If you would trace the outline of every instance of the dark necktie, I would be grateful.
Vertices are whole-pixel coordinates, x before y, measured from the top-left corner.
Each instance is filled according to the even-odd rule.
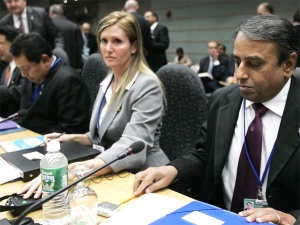
[[[21,17],[19,17],[20,22],[20,26],[19,28],[24,34],[24,26],[23,21]]]
[[[33,97],[33,101],[35,101],[41,94],[43,87],[44,84],[36,84],[34,88]]]
[[[237,171],[236,181],[233,195],[231,207],[231,211],[238,212],[244,210],[243,203],[245,198],[257,199],[259,184],[253,172],[247,156],[244,143],[240,156]],[[256,171],[259,177],[260,171],[261,158],[262,142],[262,121],[261,117],[269,110],[265,106],[260,103],[255,103],[252,105],[255,111],[255,117],[249,126],[246,136],[246,142],[250,158]]]

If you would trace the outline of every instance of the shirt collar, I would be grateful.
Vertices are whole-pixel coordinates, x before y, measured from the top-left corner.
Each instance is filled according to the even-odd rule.
[[[108,86],[109,85],[113,75],[113,73],[110,73],[100,84],[101,87],[102,85],[103,90],[106,90]],[[136,72],[135,76],[134,77],[131,82],[127,85],[125,89],[128,90],[130,90],[137,77],[139,72]]]
[[[282,117],[286,102],[289,90],[290,88],[291,80],[290,78],[282,89],[275,97],[268,101],[263,103],[262,104],[268,108],[270,110],[276,114]],[[254,103],[246,99],[246,109]]]
[[[50,67],[51,68],[55,62],[57,58],[55,55],[52,55],[53,61]]]
[[[12,72],[13,70],[14,72],[15,67],[16,69],[16,65],[13,59],[9,64]]]
[[[159,22],[154,22],[150,27],[150,28],[152,31],[157,27],[158,23]]]

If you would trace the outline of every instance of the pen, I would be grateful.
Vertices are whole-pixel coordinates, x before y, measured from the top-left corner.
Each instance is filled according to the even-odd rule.
[[[52,138],[47,140],[48,143],[50,141],[58,138],[65,134],[67,132],[63,132],[59,134],[60,135],[55,136]],[[45,142],[40,145],[41,146],[45,146],[46,143]]]

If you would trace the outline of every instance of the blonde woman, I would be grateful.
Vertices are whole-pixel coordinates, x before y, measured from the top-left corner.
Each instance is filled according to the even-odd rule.
[[[162,116],[164,112],[164,94],[162,86],[155,74],[148,67],[143,55],[143,51],[141,33],[139,26],[136,20],[130,13],[122,12],[112,12],[99,22],[97,36],[100,51],[106,64],[110,69],[109,73],[100,85],[99,92],[94,104],[89,130],[87,134],[66,134],[56,139],[61,142],[72,140],[88,146],[93,146],[103,152],[91,161],[98,167],[113,159],[133,143],[137,141],[141,141],[145,142],[146,146],[142,152],[114,163],[105,169],[98,172],[97,176],[107,173],[120,171],[124,169],[130,169],[135,172],[148,168],[150,166],[159,166],[164,165],[170,161],[159,147],[159,139]],[[37,189],[35,197],[41,195],[40,178],[38,177],[32,181],[21,189],[19,193],[27,192],[24,197],[27,198]],[[59,133],[46,134],[46,139],[54,137]]]

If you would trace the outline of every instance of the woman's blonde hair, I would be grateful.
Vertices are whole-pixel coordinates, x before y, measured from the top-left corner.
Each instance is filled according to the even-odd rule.
[[[165,103],[165,96],[162,84],[153,71],[149,68],[144,56],[143,51],[142,38],[141,31],[139,25],[137,21],[133,15],[129,13],[121,11],[116,11],[109,14],[100,21],[98,25],[97,32],[97,42],[100,47],[100,40],[101,34],[105,28],[115,25],[122,29],[128,38],[132,46],[136,41],[136,52],[131,55],[131,60],[129,66],[118,83],[116,89],[117,91],[113,94],[112,98],[118,100],[119,100],[125,91],[127,85],[131,82],[135,75],[137,71],[139,71],[145,74],[153,76],[159,83],[161,87],[163,95],[164,101]],[[110,69],[109,74],[112,72]]]

